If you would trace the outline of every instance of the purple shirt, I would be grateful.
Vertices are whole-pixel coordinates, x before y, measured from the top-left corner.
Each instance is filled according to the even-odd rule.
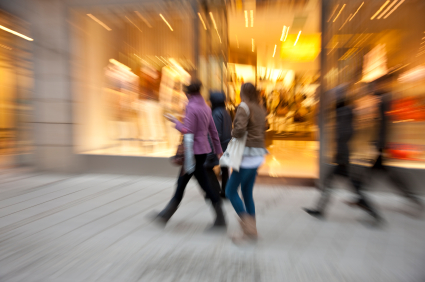
[[[195,155],[202,154],[206,154],[211,152],[211,148],[208,139],[208,133],[210,134],[216,155],[223,153],[216,128],[212,116],[211,110],[205,102],[202,96],[200,95],[191,95],[186,109],[186,115],[183,123],[176,121],[176,129],[183,134],[189,133],[194,134],[194,142],[193,149]]]

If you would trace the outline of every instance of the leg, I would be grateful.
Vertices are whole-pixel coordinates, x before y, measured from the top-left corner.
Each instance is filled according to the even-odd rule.
[[[329,201],[331,192],[331,188],[330,185],[332,181],[335,174],[338,173],[338,166],[334,168],[333,168],[330,173],[326,176],[323,182],[324,184],[319,200],[317,203],[316,209],[304,208],[303,209],[309,214],[315,217],[323,217],[323,214],[326,207]]]
[[[180,172],[180,175],[177,182],[177,185],[175,193],[173,197],[164,209],[158,214],[157,218],[161,220],[164,223],[168,222],[168,221],[176,211],[183,197],[186,186],[192,176],[192,174],[188,175],[189,174],[182,174],[182,173],[183,168]]]
[[[229,169],[226,167],[221,167],[222,177],[221,195],[223,197],[225,197],[225,191],[229,177]]]
[[[255,181],[257,174],[257,168],[251,169],[245,169],[241,168],[240,172],[242,177],[241,178],[241,189],[246,209],[246,212],[251,216],[255,217],[255,206],[253,198],[253,190]]]
[[[210,186],[208,180],[204,167],[205,160],[207,155],[203,154],[201,155],[195,155],[196,164],[195,166],[195,170],[194,174],[199,183],[201,187],[205,192],[207,197],[210,199],[216,214],[216,218],[213,227],[225,227],[226,223],[224,215],[221,204],[221,200],[218,192],[214,191]]]
[[[219,183],[216,175],[213,169],[211,168],[207,168],[205,169],[208,180],[211,185],[212,189],[217,193],[219,194],[220,192],[220,183]]]
[[[178,204],[182,201],[184,194],[185,189],[193,174],[182,174],[182,169],[180,172],[180,175],[177,182],[177,187],[174,195],[172,199],[174,201]]]
[[[195,158],[196,162],[194,174],[198,182],[201,187],[205,192],[207,197],[210,199],[213,204],[220,202],[220,198],[218,192],[214,191],[210,186],[209,184],[207,175],[205,170],[204,165],[206,158],[206,154],[201,154],[203,155],[195,155]]]
[[[239,186],[241,183],[241,176],[240,172],[234,171],[233,171],[227,184],[226,189],[226,196],[230,201],[237,214],[240,216],[246,212],[244,205],[241,199],[238,194],[238,190]]]
[[[371,202],[367,197],[362,188],[363,186],[361,181],[359,180],[350,179],[351,182],[359,198],[358,199],[355,203],[354,205],[358,206],[359,207],[365,211],[375,219],[379,221],[383,218],[378,214],[378,213],[371,203]]]
[[[388,173],[387,174],[390,180],[403,196],[422,209],[423,208],[423,204],[422,202],[416,194],[412,191],[407,183],[408,182],[395,171],[390,171],[385,167],[384,166],[384,171]]]

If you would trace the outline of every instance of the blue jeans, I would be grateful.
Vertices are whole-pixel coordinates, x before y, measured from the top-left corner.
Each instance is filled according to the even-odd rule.
[[[255,216],[255,207],[253,197],[253,190],[258,168],[248,169],[241,168],[239,172],[233,171],[227,184],[226,189],[226,196],[232,204],[237,214],[240,216],[247,213],[252,216]],[[239,185],[241,185],[242,196],[244,200],[243,203],[239,196],[238,191]]]

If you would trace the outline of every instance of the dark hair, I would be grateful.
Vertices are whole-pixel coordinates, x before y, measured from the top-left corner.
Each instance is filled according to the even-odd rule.
[[[192,80],[190,84],[184,86],[184,92],[187,94],[195,95],[200,94],[200,90],[202,86],[202,85],[201,81],[200,81],[196,79]]]
[[[251,83],[244,83],[241,87],[241,96],[245,97],[249,101],[258,103],[259,101],[259,96],[254,85]]]

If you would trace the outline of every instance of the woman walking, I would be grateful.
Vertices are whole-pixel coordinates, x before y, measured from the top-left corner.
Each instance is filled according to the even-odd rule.
[[[225,107],[225,103],[226,97],[224,93],[220,92],[212,92],[210,95],[210,100],[212,108],[212,115],[219,137],[222,150],[225,151],[231,139],[232,121],[230,115],[227,111]],[[207,161],[205,166],[206,168],[207,174],[210,180],[211,184],[216,191],[219,191],[221,197],[225,199],[225,189],[229,176],[229,169],[226,167],[221,167],[222,178],[222,183],[221,188],[213,169],[213,167],[218,164],[218,160],[211,156]],[[209,159],[212,161],[208,161]]]
[[[206,196],[210,199],[216,214],[216,218],[214,224],[215,227],[221,227],[226,225],[219,194],[210,187],[204,166],[207,155],[211,150],[207,135],[210,134],[215,152],[220,159],[222,152],[219,137],[212,117],[211,110],[207,105],[200,93],[201,83],[198,81],[194,81],[187,87],[186,92],[189,101],[186,110],[186,115],[183,123],[181,123],[173,117],[166,117],[176,124],[176,129],[180,131],[183,135],[193,136],[193,150],[195,162],[194,172],[185,172],[183,166],[178,179],[177,186],[174,196],[165,208],[158,214],[157,219],[164,223],[168,221],[176,211],[183,197],[186,186],[193,175],[195,176],[199,184],[206,194]]]
[[[266,112],[260,104],[259,96],[254,86],[250,83],[244,83],[241,88],[241,98],[242,102],[236,113],[233,125],[232,137],[237,138],[243,138],[247,132],[247,138],[242,160],[239,171],[233,171],[227,184],[226,189],[226,195],[232,204],[239,218],[243,233],[242,239],[257,239],[257,234],[255,214],[255,206],[253,198],[253,190],[258,168],[264,162],[264,156],[268,153],[265,147],[265,124]],[[242,201],[238,194],[239,185],[241,185],[242,194],[244,201]]]

